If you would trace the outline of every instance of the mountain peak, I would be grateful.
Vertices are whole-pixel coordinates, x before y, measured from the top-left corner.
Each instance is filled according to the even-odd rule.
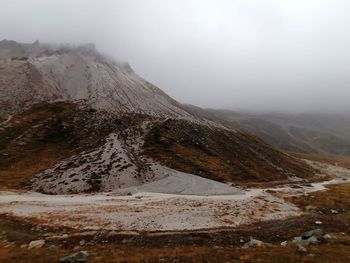
[[[134,72],[129,64],[118,62],[98,52],[94,44],[88,44],[76,46],[67,44],[55,45],[41,44],[37,42],[33,44],[24,44],[13,41],[3,40],[0,45],[0,56],[3,60],[3,71],[8,72],[1,76],[3,85],[14,82],[17,89],[2,87],[4,98],[0,100],[0,104],[6,106],[6,114],[12,114],[24,106],[42,101],[69,100],[83,100],[92,107],[114,113],[138,113],[150,115],[156,117],[166,117],[196,119],[182,107],[181,104],[171,98],[158,88],[143,79]],[[28,71],[36,71],[36,85],[28,85],[33,81],[32,76],[28,75]],[[21,94],[28,94],[28,96],[21,96]]]

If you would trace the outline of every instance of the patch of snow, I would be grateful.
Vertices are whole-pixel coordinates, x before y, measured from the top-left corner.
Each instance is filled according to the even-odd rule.
[[[300,211],[297,207],[286,202],[282,199],[266,194],[262,196],[242,193],[233,195],[212,196],[175,195],[152,193],[139,193],[133,196],[120,196],[108,194],[69,196],[54,196],[35,193],[7,194],[1,193],[0,198],[0,212],[29,219],[38,219],[45,224],[52,226],[64,226],[71,227],[81,230],[147,231],[173,231],[205,229],[224,227],[234,227],[238,225],[299,215]]]
[[[350,169],[345,168],[338,166],[333,165],[326,163],[318,162],[316,161],[304,160],[306,163],[316,169],[321,171],[321,176],[330,176],[338,178],[343,178],[345,179],[350,178]]]
[[[205,196],[191,195],[198,190],[202,193],[208,190],[207,181],[199,181],[199,188],[185,185],[187,179],[194,182],[198,182],[196,178],[182,174],[172,173],[167,177],[156,182],[143,186],[134,188],[135,194],[131,196],[127,195],[121,196],[118,192],[89,195],[63,195],[57,196],[40,194],[33,192],[24,193],[0,192],[0,213],[7,214],[31,220],[36,219],[48,226],[64,226],[74,228],[80,231],[86,231],[99,230],[136,232],[141,231],[175,231],[209,229],[224,227],[236,227],[243,224],[280,219],[301,215],[301,211],[294,205],[285,201],[282,197],[292,195],[301,195],[313,191],[323,190],[326,184],[349,182],[349,178],[343,179],[345,170],[337,170],[339,177],[326,182],[312,184],[311,186],[306,186],[301,183],[299,188],[286,187],[263,189],[250,189],[244,192],[238,191],[231,195],[221,195]],[[159,191],[159,189],[168,191],[173,193],[136,192],[139,191]],[[226,190],[228,188],[220,186],[208,189],[222,189]],[[181,180],[179,186],[173,184],[177,180]],[[178,191],[187,187],[187,191]],[[273,191],[278,194],[270,194],[269,191]],[[334,168],[326,166],[327,170]]]
[[[160,168],[161,166],[142,156],[138,156],[136,152],[140,146],[139,144],[144,142],[139,138],[133,138],[129,140],[122,139],[120,133],[112,133],[107,137],[104,145],[92,151],[76,155],[59,163],[55,166],[35,176],[31,180],[32,189],[50,193],[60,194],[77,193],[88,191],[93,187],[98,187],[97,191],[110,191],[123,188],[140,185],[148,182],[157,180],[168,176],[169,171]],[[140,169],[141,163],[144,168]],[[149,163],[153,163],[152,167]]]
[[[218,182],[193,175],[184,173],[164,167],[159,166],[158,169],[161,169],[169,175],[164,178],[150,183],[137,186],[114,191],[116,193],[138,193],[142,192],[161,193],[169,194],[188,195],[201,195],[205,196],[212,195],[225,195],[242,194],[243,191],[223,183]]]

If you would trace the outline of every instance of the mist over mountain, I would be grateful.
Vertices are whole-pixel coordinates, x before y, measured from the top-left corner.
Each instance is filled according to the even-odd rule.
[[[337,263],[350,262],[350,88],[350,2],[345,0],[46,0],[0,0],[0,262],[8,263],[169,262],[187,263],[258,262],[293,262]]]
[[[278,111],[291,113],[326,112],[339,113],[350,112],[348,100],[350,96],[349,62],[350,33],[349,2],[344,0],[279,1],[271,0],[266,1],[192,0],[149,0],[146,5],[142,0],[93,1],[77,0],[73,1],[63,0],[44,1],[40,0],[26,0],[1,1],[3,10],[15,10],[15,16],[10,12],[4,12],[0,18],[0,39],[11,39],[30,44],[37,40],[43,43],[69,43],[74,44],[95,43],[97,48],[119,60],[129,62],[138,74],[161,88],[170,95],[182,103],[188,103],[204,107],[254,111]]]
[[[219,110],[213,109],[203,109],[190,105],[185,105],[189,109],[204,117],[221,123],[225,126],[246,131],[259,137],[278,148],[285,151],[308,154],[348,156],[350,156],[350,116],[345,113],[341,114],[319,113],[296,114],[278,113],[256,113],[244,111]]]

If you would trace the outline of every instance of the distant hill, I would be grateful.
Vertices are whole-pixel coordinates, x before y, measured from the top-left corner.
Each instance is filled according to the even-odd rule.
[[[287,151],[303,153],[327,155],[335,155],[350,156],[350,116],[337,114],[283,114],[279,113],[261,114],[257,114],[238,112],[227,110],[201,109],[194,106],[187,105],[188,109],[200,115],[212,120],[217,121],[229,128],[234,128],[244,130],[261,138],[278,148]]]

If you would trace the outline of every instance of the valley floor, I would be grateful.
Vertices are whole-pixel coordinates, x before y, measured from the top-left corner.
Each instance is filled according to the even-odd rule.
[[[335,178],[329,181],[311,184],[299,183],[276,188],[250,189],[232,195],[210,196],[179,195],[141,192],[122,196],[117,193],[108,193],[92,195],[66,195],[62,196],[46,195],[30,192],[0,192],[0,262],[58,262],[59,258],[75,251],[86,250],[90,252],[89,262],[270,262],[350,262],[350,170],[314,162],[313,165]],[[320,238],[318,245],[308,245],[303,252],[291,243],[292,239],[306,231],[322,227],[327,234]],[[263,241],[262,246],[246,249],[241,248],[251,237]],[[28,242],[38,240],[45,240],[44,247],[28,250]]]

